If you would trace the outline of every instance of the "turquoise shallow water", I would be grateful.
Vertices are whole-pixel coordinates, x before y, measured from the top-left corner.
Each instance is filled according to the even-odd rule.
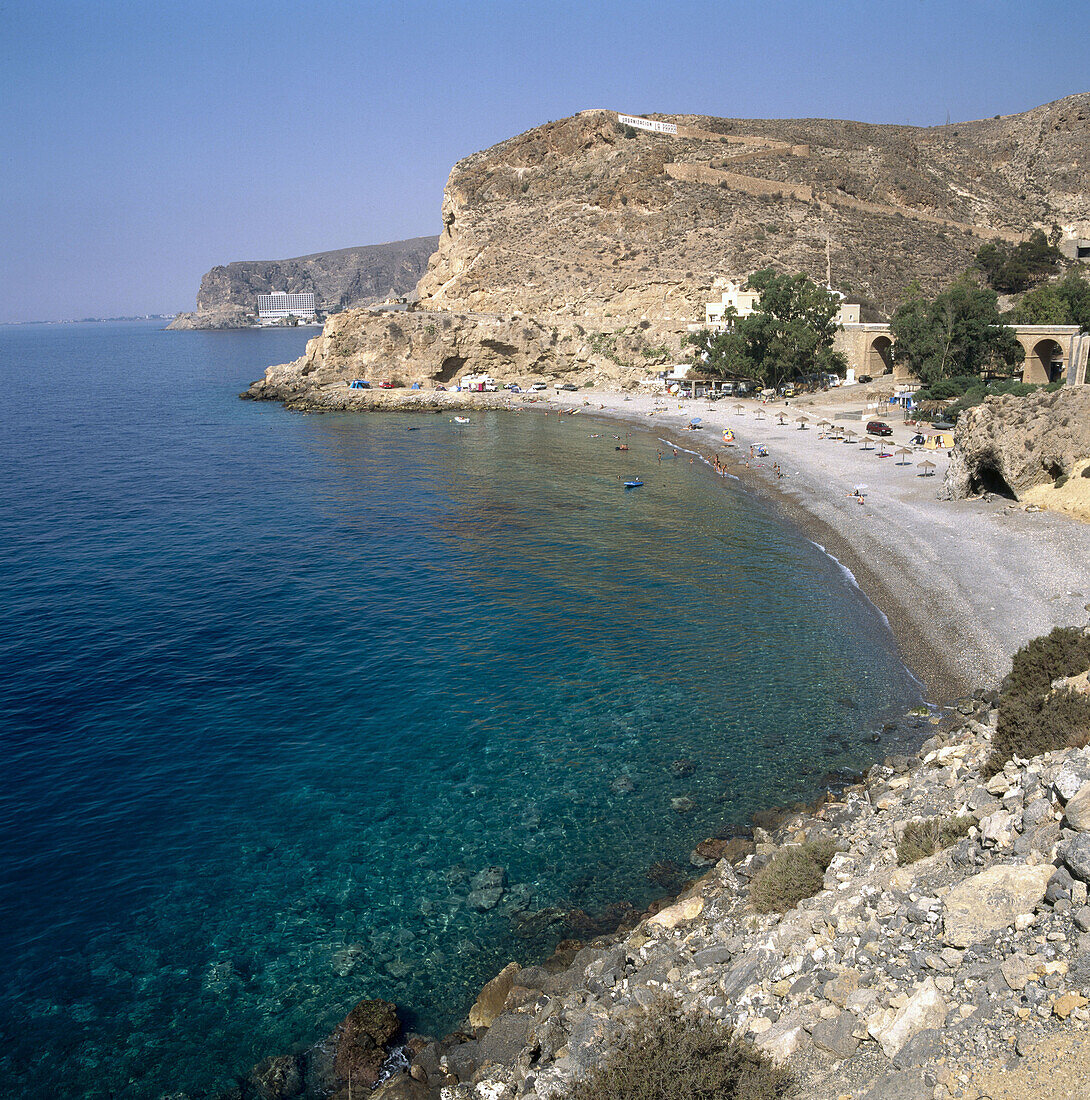
[[[632,435],[627,456],[614,451],[613,428],[576,416],[478,414],[462,427],[443,415],[301,416],[234,396],[268,364],[299,355],[308,332],[165,333],[148,324],[0,328],[5,460],[0,685],[6,782],[0,790],[0,943],[4,956],[0,1074],[17,1095],[156,1096],[171,1089],[210,1094],[261,1058],[319,1038],[362,996],[392,998],[416,1027],[438,1033],[458,1022],[478,986],[512,957],[527,961],[621,901],[646,906],[699,839],[746,821],[755,810],[815,795],[826,772],[863,765],[890,744],[872,745],[871,733],[918,701],[917,687],[896,658],[887,627],[832,560],[698,463],[656,460],[654,436]],[[496,907],[481,914],[467,902],[474,875],[502,866],[508,889]],[[646,486],[626,493],[619,481],[637,472]]]

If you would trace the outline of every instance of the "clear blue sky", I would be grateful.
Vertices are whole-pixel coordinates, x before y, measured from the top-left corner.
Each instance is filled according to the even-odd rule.
[[[659,2],[342,2],[199,0],[40,2],[0,0],[0,322],[191,309],[202,272],[235,259],[270,259],[438,232],[442,186],[455,160],[533,126],[590,107],[748,117],[829,117],[929,125],[1021,111],[1090,87],[1090,10],[1084,0],[734,0]]]

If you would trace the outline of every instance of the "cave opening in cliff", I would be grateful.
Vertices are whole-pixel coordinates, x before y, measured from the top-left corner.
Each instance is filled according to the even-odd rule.
[[[1017,496],[1005,480],[995,459],[990,457],[979,462],[970,475],[969,482],[970,494],[989,493],[1016,501]]]
[[[445,384],[453,381],[463,368],[466,362],[466,358],[459,356],[448,356],[443,360],[436,378],[438,382]]]

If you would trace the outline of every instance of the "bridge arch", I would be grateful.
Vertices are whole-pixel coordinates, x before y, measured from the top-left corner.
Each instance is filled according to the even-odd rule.
[[[1044,337],[1033,344],[1032,348],[1028,348],[1023,371],[1023,381],[1033,383],[1049,383],[1063,378],[1066,370],[1065,358],[1061,345],[1052,337]]]
[[[886,373],[892,373],[894,366],[892,350],[893,342],[890,336],[882,334],[877,336],[870,341],[867,354],[865,373],[873,377],[878,377]]]

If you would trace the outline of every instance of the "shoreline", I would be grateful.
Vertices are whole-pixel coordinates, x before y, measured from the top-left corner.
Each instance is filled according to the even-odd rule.
[[[468,412],[497,410],[577,414],[680,440],[713,467],[717,457],[724,472],[852,573],[861,592],[888,621],[900,658],[936,701],[950,701],[977,687],[996,688],[1008,671],[1011,654],[1024,643],[1058,625],[1081,625],[1087,622],[1090,580],[1084,581],[1090,559],[1090,523],[997,496],[951,501],[937,499],[949,461],[946,451],[917,448],[902,454],[916,428],[902,422],[900,408],[877,402],[887,381],[762,405],[752,398],[714,402],[615,391],[458,393],[451,391],[350,391],[342,387],[292,391],[278,386],[259,394],[247,390],[245,399],[278,400],[291,412]],[[878,458],[878,450],[821,439],[816,425],[822,418],[859,435],[870,418],[884,419],[893,430],[890,458]],[[749,444],[766,443],[770,456],[746,467]],[[864,505],[850,494],[856,484],[867,485]],[[923,460],[933,463],[933,476],[920,477]],[[701,417],[700,431],[686,432],[691,417]],[[722,441],[728,427],[738,436],[733,447]],[[803,413],[810,425],[801,431],[794,419]],[[787,418],[781,427],[774,418],[781,413]],[[773,475],[774,461],[784,476]]]
[[[949,461],[945,452],[916,448],[911,456],[896,455],[916,429],[886,417],[894,431],[891,458],[879,459],[876,452],[820,438],[815,427],[797,428],[794,418],[806,414],[811,424],[823,416],[858,432],[869,416],[851,394],[817,395],[760,408],[752,399],[742,402],[674,401],[622,394],[550,395],[550,404],[565,411],[578,403],[580,413],[653,431],[658,427],[713,464],[717,455],[724,471],[850,572],[863,594],[888,621],[902,660],[938,702],[948,702],[976,688],[998,688],[1017,647],[1059,625],[1084,625],[1090,586],[1084,580],[1090,555],[1090,525],[1056,513],[1033,510],[1006,498],[939,501],[937,494]],[[750,443],[766,444],[770,455],[760,464],[745,465]],[[918,464],[926,458],[936,465],[934,476],[920,477]],[[849,494],[855,484],[867,484],[864,506]],[[737,435],[735,447],[724,444],[720,431],[729,428]],[[685,425],[699,415],[702,429],[689,433]],[[782,411],[789,418],[781,428],[773,418]],[[771,471],[774,461],[782,468],[782,478]]]

